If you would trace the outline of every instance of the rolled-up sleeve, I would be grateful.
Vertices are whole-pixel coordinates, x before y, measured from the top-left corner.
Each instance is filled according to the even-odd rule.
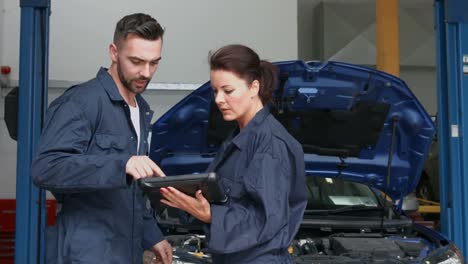
[[[98,189],[124,187],[128,186],[125,170],[126,164],[131,155],[126,153],[118,153],[106,155],[95,155],[87,153],[88,146],[92,138],[92,126],[89,120],[85,115],[83,110],[83,106],[76,102],[69,100],[58,103],[52,104],[48,110],[45,124],[40,141],[37,155],[32,164],[32,175],[34,183],[41,187],[57,193],[69,192],[79,192],[92,191]]]

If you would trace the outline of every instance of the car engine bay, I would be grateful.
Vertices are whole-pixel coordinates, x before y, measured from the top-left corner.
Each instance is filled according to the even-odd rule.
[[[404,263],[420,263],[432,248],[431,243],[422,238],[420,233],[410,227],[406,227],[401,229],[393,229],[382,232],[375,231],[369,232],[363,229],[361,233],[357,232],[334,232],[313,230],[313,232],[309,232],[301,230],[298,238],[294,240],[288,250],[297,264],[306,264],[315,263],[326,264],[330,263],[349,264],[358,264],[377,263],[381,264]],[[209,252],[207,254],[205,236],[196,234],[167,235],[168,240],[174,248],[174,263],[212,263]]]

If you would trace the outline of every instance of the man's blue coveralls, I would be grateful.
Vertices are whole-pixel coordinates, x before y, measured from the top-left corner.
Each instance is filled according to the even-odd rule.
[[[130,116],[129,107],[120,94],[112,78],[105,69],[101,68],[94,79],[69,89],[49,106],[38,150],[38,154],[32,165],[32,175],[35,184],[52,192],[62,203],[62,207],[57,216],[55,236],[47,240],[48,263],[142,263],[143,251],[150,248],[164,238],[155,220],[146,206],[146,201],[136,184],[126,173],[126,164],[131,156],[137,155],[137,138]],[[140,111],[140,139],[139,153],[146,154],[148,150],[147,138],[153,113],[144,99],[138,94],[136,98]]]
[[[302,147],[270,113],[267,107],[263,107],[241,132],[224,142],[207,171],[215,171],[221,179],[221,183],[229,198],[228,203],[221,205],[211,204],[211,224],[205,226],[209,249],[213,252],[213,263],[219,264],[236,263],[290,263],[291,259],[287,251],[302,221],[307,201],[304,158]]]

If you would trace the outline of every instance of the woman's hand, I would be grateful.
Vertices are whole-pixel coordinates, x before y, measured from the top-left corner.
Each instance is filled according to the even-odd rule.
[[[200,190],[197,191],[194,197],[187,195],[172,187],[168,187],[166,188],[160,188],[161,195],[165,198],[161,200],[161,203],[165,204],[172,207],[178,208],[190,214],[201,221],[205,223],[211,223],[211,215],[210,204],[205,198]]]

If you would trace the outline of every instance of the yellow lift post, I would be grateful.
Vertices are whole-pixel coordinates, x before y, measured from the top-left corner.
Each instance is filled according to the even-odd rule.
[[[399,28],[398,5],[398,0],[376,0],[376,34],[377,56],[377,69],[399,77],[400,73],[399,50]]]

